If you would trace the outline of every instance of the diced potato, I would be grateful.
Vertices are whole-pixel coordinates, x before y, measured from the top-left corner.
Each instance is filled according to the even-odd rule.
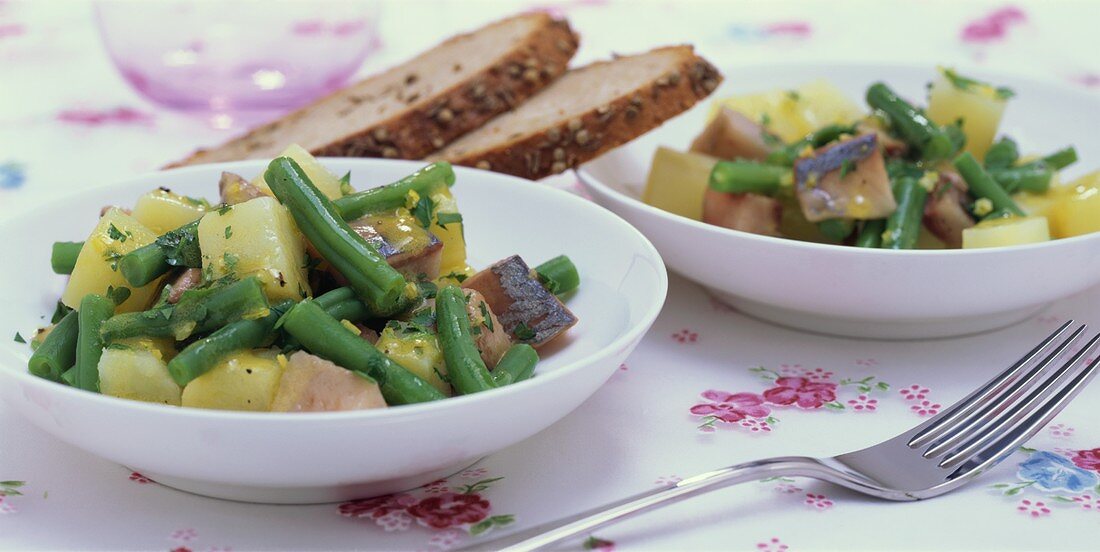
[[[933,82],[929,91],[929,99],[926,114],[934,122],[941,125],[951,124],[960,119],[964,120],[962,128],[966,137],[965,149],[981,161],[995,138],[1005,106],[1005,100],[995,88],[984,83],[949,78],[947,70],[941,70],[941,76]]]
[[[677,151],[666,147],[659,147],[653,158],[643,196],[643,201],[654,207],[695,220],[701,220],[703,212],[703,198],[708,185],[709,174],[717,160],[711,157],[695,153]]]
[[[414,326],[393,322],[386,326],[375,346],[394,361],[428,382],[447,396],[451,394],[451,385],[444,379],[447,373],[441,350],[435,335],[422,331]]]
[[[1039,216],[1033,217],[1019,217],[990,220],[981,222],[973,227],[963,230],[963,249],[970,249],[1019,245],[1049,241],[1050,233],[1047,218]]]
[[[177,194],[162,188],[149,192],[138,199],[132,212],[132,216],[139,222],[157,234],[163,234],[198,219],[208,210],[209,206],[206,201],[200,200]]]
[[[264,286],[265,294],[273,302],[285,299],[299,300],[310,295],[310,286],[306,278],[304,244],[289,212],[273,197],[261,197],[221,210],[207,213],[199,223],[198,234],[204,267],[208,267],[213,278],[234,274],[241,278],[255,274]]]
[[[443,248],[440,266],[440,274],[445,275],[453,273],[468,274],[473,272],[467,264],[467,257],[463,226],[456,201],[447,186],[441,186],[431,192],[430,196],[435,206],[432,216],[432,223],[429,229],[443,244]],[[440,224],[440,216],[446,224]]]
[[[181,402],[181,389],[170,376],[165,358],[160,350],[150,344],[149,348],[127,344],[113,344],[103,352],[98,365],[100,390],[102,394],[134,400],[179,406]]]
[[[117,312],[128,312],[144,310],[157,290],[157,281],[136,289],[128,283],[117,267],[118,258],[142,246],[152,243],[158,237],[155,233],[119,209],[113,208],[105,213],[81,249],[69,281],[61,298],[65,305],[77,310],[83,297],[89,294],[106,294],[109,287],[130,289],[130,297],[117,307]]]
[[[283,372],[278,389],[270,410],[281,412],[312,412],[358,410],[387,407],[377,383],[328,361],[299,350],[291,356]]]
[[[252,411],[269,411],[279,386],[284,367],[278,362],[276,350],[255,350],[235,353],[226,358],[209,371],[190,382],[184,389],[182,395],[182,405],[188,407],[229,410]]]
[[[1082,235],[1100,231],[1100,187],[1076,186],[1072,192],[1063,195],[1063,199],[1050,208],[1049,213],[1053,233],[1056,238],[1064,238]]]
[[[794,90],[779,90],[735,96],[713,101],[711,116],[716,115],[722,106],[738,111],[764,126],[786,142],[793,142],[827,124],[846,124],[854,122],[863,116],[862,110],[829,81],[817,80],[801,86]]]
[[[289,157],[296,161],[315,186],[326,196],[330,199],[337,199],[344,195],[339,177],[335,176],[322,165],[307,151],[297,144],[292,144],[276,157]],[[263,176],[263,170],[252,181],[253,185],[268,194],[272,193]]]

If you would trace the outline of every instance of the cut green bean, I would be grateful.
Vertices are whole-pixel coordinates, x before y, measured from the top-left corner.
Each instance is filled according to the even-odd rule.
[[[992,202],[994,210],[1006,210],[1017,216],[1025,216],[1025,214],[1016,204],[1004,189],[987,173],[969,152],[965,152],[954,160],[954,165],[969,187],[970,194],[978,198],[987,198]]]
[[[832,241],[838,243],[842,242],[846,239],[854,232],[856,225],[854,219],[847,219],[839,218],[837,219],[830,219],[817,223],[817,227],[823,236]]]
[[[526,344],[513,344],[500,359],[492,372],[493,383],[499,387],[522,381],[531,377],[539,360],[537,353],[534,348]]]
[[[174,266],[193,268],[202,268],[201,252],[197,233],[200,218],[158,237],[153,243],[138,248],[119,259],[118,266],[120,272],[132,286],[139,287],[146,285],[167,272]]]
[[[74,311],[69,311],[53,328],[34,352],[28,363],[29,372],[35,376],[54,381],[59,381],[63,373],[75,364],[79,329],[78,314]]]
[[[76,264],[77,258],[85,242],[55,242],[52,247],[51,256],[51,266],[54,273],[59,274],[71,274]]]
[[[283,318],[282,328],[312,353],[327,359],[346,369],[362,373],[374,379],[379,385],[384,398],[389,405],[398,405],[432,401],[446,398],[443,394],[426,381],[404,368],[379,351],[364,339],[351,332],[312,300],[306,300],[292,307]]]
[[[993,144],[987,151],[984,157],[984,163],[987,170],[1004,169],[1011,167],[1018,161],[1019,157],[1018,147],[1015,141],[1009,137],[1005,136]]]
[[[99,377],[98,364],[103,351],[104,343],[100,335],[100,329],[104,322],[114,315],[115,304],[111,299],[95,294],[90,294],[83,297],[77,314],[79,329],[77,343],[75,364],[76,368],[75,381],[78,388],[89,391],[99,392]]]
[[[1040,161],[1047,166],[1055,170],[1061,170],[1077,161],[1078,159],[1077,153],[1074,147],[1070,146],[1041,158]]]
[[[168,363],[168,371],[175,382],[182,387],[213,368],[226,356],[234,352],[269,346],[274,341],[275,335],[274,327],[278,319],[293,306],[294,302],[286,300],[271,308],[271,313],[262,318],[232,322],[215,331],[208,336],[189,345]]]
[[[928,192],[920,183],[918,179],[907,177],[903,177],[894,184],[893,191],[898,207],[886,220],[886,229],[882,236],[881,248],[889,249],[911,249],[915,247],[920,232],[923,213]]]
[[[423,196],[440,186],[452,186],[456,180],[452,166],[446,162],[435,162],[396,182],[383,186],[347,195],[334,201],[335,207],[345,220],[354,220],[371,213],[405,206],[409,192],[414,191]]]
[[[387,316],[397,313],[405,303],[403,297],[406,281],[371,244],[350,228],[337,212],[332,202],[317,189],[294,159],[280,157],[272,161],[264,175],[266,181],[275,195],[289,210],[301,231],[329,264],[347,279],[357,294],[377,316]]]
[[[346,286],[334,289],[312,299],[319,305],[326,310],[330,307],[347,300],[355,298],[355,293],[352,288]]]
[[[864,222],[857,237],[855,244],[857,247],[868,248],[880,248],[882,243],[882,235],[886,228],[886,219],[876,219],[870,220]]]
[[[108,343],[131,337],[171,337],[177,340],[182,340],[194,335],[210,332],[236,320],[262,317],[266,315],[269,306],[258,278],[250,277],[221,287],[191,290],[184,293],[176,305],[135,313],[123,313],[115,316],[103,324],[102,337]]]
[[[765,160],[767,164],[791,167],[806,148],[816,149],[836,140],[844,134],[856,134],[855,128],[851,125],[829,124],[815,131],[802,139],[777,149],[769,154]]]
[[[1039,194],[1044,193],[1049,189],[1054,172],[1043,163],[1030,163],[1022,166],[1000,169],[989,169],[987,173],[1009,194],[1019,191],[1026,191]]]
[[[535,269],[541,283],[552,293],[560,295],[578,288],[580,284],[580,277],[576,267],[569,257],[561,255],[538,265]]]
[[[708,182],[709,187],[716,191],[730,193],[753,193],[765,195],[773,195],[778,192],[785,181],[789,185],[792,180],[791,170],[785,167],[764,164],[747,161],[720,161],[715,164],[710,174]]]
[[[333,304],[323,310],[327,313],[338,320],[347,320],[351,322],[356,322],[370,318],[370,313],[368,308],[361,301],[355,298]]]
[[[495,387],[492,377],[482,360],[471,332],[469,317],[466,310],[466,298],[461,288],[451,285],[440,289],[436,297],[436,324],[439,340],[450,381],[455,390],[461,394],[470,394],[489,390]]]
[[[920,151],[924,160],[928,161],[947,158],[955,149],[950,137],[938,126],[928,119],[925,114],[901,98],[883,83],[876,83],[867,89],[866,101],[872,107],[886,113],[892,127],[907,143]]]

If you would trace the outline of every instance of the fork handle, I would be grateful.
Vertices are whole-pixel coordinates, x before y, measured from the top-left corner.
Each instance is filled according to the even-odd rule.
[[[569,538],[584,534],[654,509],[714,490],[744,482],[785,475],[819,476],[825,468],[815,459],[804,457],[780,457],[744,463],[705,473],[650,491],[642,493],[571,516],[550,522],[497,539],[472,545],[464,550],[494,550],[516,552],[537,550]]]

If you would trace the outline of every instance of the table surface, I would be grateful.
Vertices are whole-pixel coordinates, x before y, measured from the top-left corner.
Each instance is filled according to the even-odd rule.
[[[831,455],[875,443],[914,425],[957,399],[1069,317],[1097,321],[1100,288],[1055,304],[1032,320],[991,334],[932,342],[869,342],[802,334],[756,321],[714,301],[701,288],[674,275],[666,307],[648,336],[618,372],[587,402],[555,426],[446,480],[389,499],[314,506],[247,505],[198,497],[159,486],[145,477],[56,441],[0,406],[0,549],[271,550],[332,549],[445,550],[571,513],[696,473],[754,458],[788,454]],[[691,42],[735,79],[737,65],[789,61],[853,61],[975,65],[1055,80],[1100,94],[1100,68],[1095,58],[1100,2],[847,2],[843,11],[826,2],[711,3],[548,0],[539,4],[453,1],[381,5],[381,50],[362,67],[364,75],[398,61],[440,38],[508,13],[533,7],[568,15],[584,39],[579,62],[668,43]],[[780,478],[723,490],[597,533],[571,549],[729,549],[773,552],[842,549],[1096,549],[1100,525],[1100,390],[1094,385],[1025,448],[962,492],[911,505],[877,502],[819,482]],[[156,108],[127,89],[102,52],[85,2],[0,2],[0,205],[12,213],[72,192],[155,169],[200,144],[215,143],[226,136],[203,121]],[[549,178],[546,184],[575,190],[574,176]]]

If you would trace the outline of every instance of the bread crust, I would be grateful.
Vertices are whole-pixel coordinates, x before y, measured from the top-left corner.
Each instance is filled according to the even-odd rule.
[[[309,149],[316,156],[354,157],[376,157],[418,159],[443,147],[462,135],[481,126],[494,117],[513,108],[545,87],[562,74],[579,46],[579,38],[566,21],[539,13],[518,16],[538,19],[534,28],[525,39],[491,64],[451,87],[413,101],[392,116],[349,135],[333,137],[327,144]],[[198,150],[186,158],[167,166],[173,167],[254,157],[247,153],[269,144],[250,148],[249,142],[260,143],[269,134],[276,132],[285,121],[305,116],[313,105],[352,93],[353,85],[301,108],[277,120],[254,129],[215,148]],[[218,155],[222,150],[242,147],[247,154],[230,156]],[[480,31],[473,31],[449,39],[435,48],[446,48],[453,42]],[[416,77],[430,79],[430,74]]]
[[[691,46],[673,46],[661,49],[675,49],[682,58],[670,72],[620,96],[608,104],[593,107],[581,116],[554,126],[516,137],[489,150],[473,151],[443,151],[432,157],[463,165],[535,179],[559,173],[588,161],[657,127],[667,120],[685,111],[710,94],[722,82],[722,75],[711,63],[695,54]],[[612,60],[590,65],[579,70],[590,70],[598,65],[616,62]]]

